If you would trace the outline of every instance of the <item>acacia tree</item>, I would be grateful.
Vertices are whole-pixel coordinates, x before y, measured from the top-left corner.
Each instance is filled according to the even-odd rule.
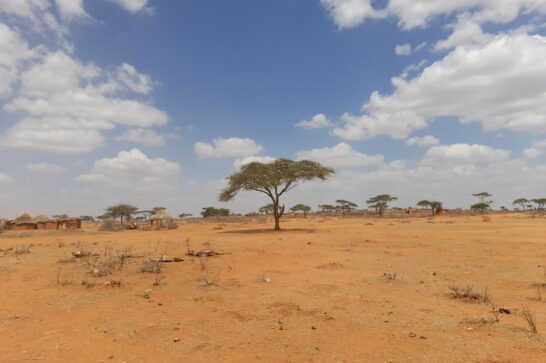
[[[332,205],[318,205],[318,207],[321,211],[322,212],[332,212],[336,210],[336,207]]]
[[[485,203],[490,204],[492,203],[492,201],[488,201],[486,200],[492,197],[492,195],[490,193],[486,192],[482,192],[473,194],[472,195],[476,197],[480,200],[481,203]]]
[[[182,219],[188,217],[192,216],[192,214],[190,213],[183,213],[179,214],[178,218]]]
[[[476,211],[477,211],[483,214],[485,212],[490,209],[490,204],[486,202],[481,202],[479,203],[474,204],[471,206],[471,210]]]
[[[138,209],[138,208],[128,204],[117,204],[106,209],[106,215],[111,218],[115,219],[119,217],[120,221],[123,225],[124,219],[130,219],[132,215],[137,213]]]
[[[308,212],[311,211],[311,207],[303,204],[297,204],[289,209],[292,211],[295,212],[301,211],[302,213],[303,211],[304,217],[306,217]]]
[[[229,215],[231,210],[223,208],[207,207],[203,207],[202,210],[201,214],[203,218],[218,217],[230,216]]]
[[[546,198],[536,198],[538,199],[534,199],[530,201],[536,204],[537,204],[537,209],[539,210],[543,210],[545,205],[546,205]]]
[[[521,206],[521,207],[525,212],[526,208],[526,207],[530,201],[528,199],[524,198],[518,198],[512,202],[513,205],[517,205]]]
[[[227,178],[229,184],[221,193],[218,200],[226,202],[232,200],[240,190],[251,191],[256,191],[266,195],[272,200],[275,225],[274,230],[280,230],[280,218],[283,216],[285,209],[284,205],[280,206],[280,197],[285,193],[294,188],[299,182],[315,180],[326,180],[330,175],[334,173],[333,169],[325,167],[318,163],[310,160],[294,161],[286,159],[279,159],[269,163],[265,163],[253,162],[242,166],[239,172],[233,174]]]
[[[352,202],[345,200],[340,199],[335,201],[338,205],[336,209],[340,210],[342,213],[343,214],[351,212],[353,210],[358,207],[358,205]]]
[[[136,214],[140,214],[144,216],[143,217],[145,221],[150,217],[155,214],[155,212],[151,210],[140,210],[142,211],[137,211]]]
[[[491,193],[485,192],[481,192],[479,193],[471,194],[476,197],[480,200],[480,202],[475,204],[471,205],[471,210],[478,211],[482,213],[490,209],[490,204],[491,206],[492,200],[486,200],[492,197]]]
[[[383,217],[385,209],[389,208],[388,207],[388,203],[398,199],[399,198],[386,194],[382,194],[377,196],[376,196],[369,199],[366,203],[369,204],[369,207],[374,208],[378,214],[382,217]]]
[[[273,213],[274,208],[273,204],[267,204],[259,209],[259,213],[268,214],[269,214]]]
[[[430,208],[431,210],[432,216],[434,216],[441,212],[443,210],[443,206],[442,202],[436,201],[422,200],[417,203],[418,206],[425,208]]]

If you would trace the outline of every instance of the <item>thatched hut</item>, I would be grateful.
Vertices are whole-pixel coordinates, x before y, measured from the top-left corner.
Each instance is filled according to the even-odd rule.
[[[7,229],[14,230],[33,230],[37,229],[37,225],[33,220],[31,216],[27,213],[23,213],[23,214],[7,224]]]
[[[174,221],[172,217],[166,210],[162,209],[158,211],[151,217],[150,222],[152,227],[163,228],[170,228],[174,225]]]

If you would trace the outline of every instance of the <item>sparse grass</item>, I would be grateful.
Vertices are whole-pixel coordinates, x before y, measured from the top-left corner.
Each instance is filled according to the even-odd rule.
[[[143,273],[155,273],[157,274],[161,273],[161,266],[160,262],[149,260],[143,262],[141,266],[139,267],[139,271]]]
[[[479,302],[486,303],[490,301],[487,288],[485,288],[483,293],[475,292],[472,286],[461,287],[457,286],[450,286],[449,288],[451,292],[450,296],[454,299],[456,299],[474,302]]]
[[[536,321],[534,315],[529,309],[527,306],[526,308],[522,309],[520,315],[525,322],[527,323],[528,327],[528,331],[533,334],[536,334],[538,331],[536,325]]]
[[[396,272],[384,272],[383,275],[384,279],[386,279],[388,281],[392,281],[397,280],[397,278],[398,276]]]
[[[14,254],[17,255],[30,254],[31,252],[30,246],[28,246],[24,244],[20,245],[17,245],[14,249]]]
[[[56,284],[60,286],[65,286],[72,285],[73,282],[72,279],[69,279],[63,276],[61,270],[59,269],[57,273],[56,280]]]
[[[201,256],[200,259],[200,270],[201,274],[200,279],[201,283],[205,286],[217,286],[219,281],[220,269],[215,270],[209,267],[209,256]]]
[[[160,286],[162,283],[163,278],[164,280],[164,275],[162,274],[157,274],[155,278],[155,280],[153,284],[153,286]]]

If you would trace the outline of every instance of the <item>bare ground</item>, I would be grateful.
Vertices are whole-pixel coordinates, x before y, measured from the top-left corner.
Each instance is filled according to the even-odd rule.
[[[509,215],[495,216],[487,224],[479,217],[441,217],[434,219],[386,220],[318,217],[284,219],[284,232],[270,233],[271,223],[183,223],[176,231],[99,233],[93,225],[79,232],[0,233],[0,361],[95,362],[483,362],[546,362],[546,219]],[[452,287],[472,286],[475,293],[488,295],[489,302],[454,299],[450,294]],[[143,262],[164,257],[184,257],[184,262],[161,263],[161,273],[141,272]],[[204,258],[184,256],[188,247],[222,252],[220,256]],[[532,333],[521,313],[527,308],[534,316],[538,333]],[[508,309],[510,314],[499,314],[497,323],[493,310]],[[71,258],[75,251],[92,256]],[[119,255],[131,255],[120,263]]]

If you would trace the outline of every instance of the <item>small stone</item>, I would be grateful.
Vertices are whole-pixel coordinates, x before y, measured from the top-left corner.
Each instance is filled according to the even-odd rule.
[[[313,330],[316,330],[316,327],[315,326],[311,326],[312,331]]]
[[[412,332],[410,332],[409,335],[409,337],[413,338],[416,337],[416,334]]]
[[[174,338],[173,341],[174,342],[179,342],[180,340],[180,338],[176,337],[178,338]]]
[[[423,340],[426,340],[428,338],[425,336],[420,336],[419,338]]]
[[[473,331],[474,329],[470,327],[469,328],[468,326],[467,331]]]

